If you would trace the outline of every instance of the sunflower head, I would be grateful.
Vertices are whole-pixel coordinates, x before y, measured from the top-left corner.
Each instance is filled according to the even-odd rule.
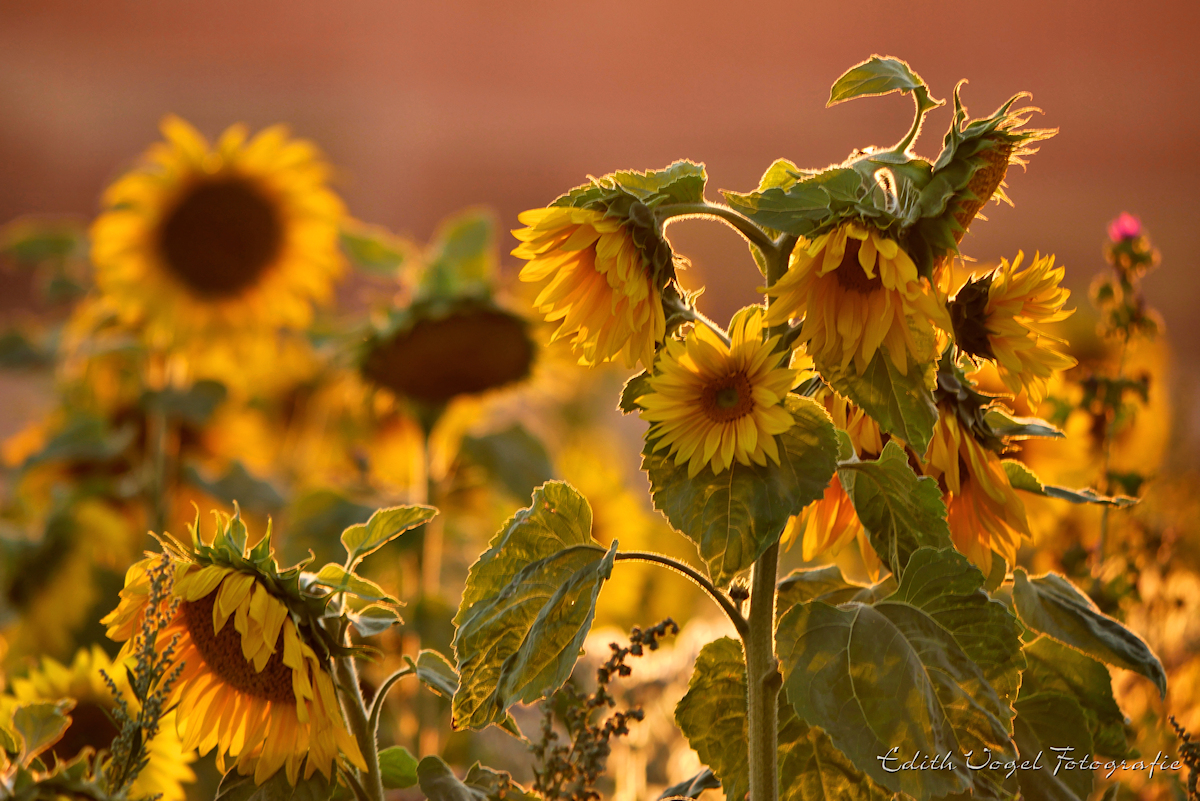
[[[341,201],[327,187],[329,169],[311,142],[289,139],[284,127],[271,127],[250,138],[242,125],[231,126],[212,147],[184,120],[168,116],[161,125],[164,139],[145,154],[142,164],[116,181],[103,195],[104,210],[91,227],[92,251],[97,283],[126,323],[139,325],[154,344],[173,344],[182,334],[211,334],[217,331],[304,327],[310,319],[313,304],[329,298],[332,281],[342,269],[337,235],[343,211]]]
[[[1071,293],[1060,286],[1064,271],[1062,267],[1054,268],[1054,258],[1037,256],[1028,268],[1020,270],[1023,256],[1020,252],[1011,264],[1005,259],[996,270],[980,277],[973,277],[958,291],[950,306],[956,344],[967,355],[994,361],[1006,387],[1015,394],[1025,391],[1035,406],[1045,397],[1047,383],[1054,372],[1068,369],[1076,364],[1076,360],[1062,351],[1064,343],[1044,332],[1044,326],[1068,318],[1074,311],[1062,308]]]
[[[868,223],[847,222],[810,240],[801,239],[792,252],[788,272],[771,287],[763,289],[773,300],[766,317],[768,325],[778,325],[792,318],[804,318],[798,341],[805,343],[819,370],[826,375],[853,369],[860,376],[881,350],[902,375],[907,375],[910,364],[928,365],[936,358],[937,340],[935,329],[949,330],[951,321],[932,282],[918,275],[916,266],[899,242]]]
[[[549,208],[526,211],[518,217],[526,227],[512,232],[521,243],[512,253],[528,261],[520,276],[523,281],[545,283],[534,304],[547,321],[559,323],[553,339],[568,338],[583,364],[593,365],[617,360],[629,368],[639,363],[648,368],[653,361],[655,348],[667,334],[662,294],[675,277],[675,259],[653,209],[664,203],[697,201],[703,198],[704,174],[702,165],[680,161],[665,170],[647,173],[619,172],[599,178],[558,198]]]
[[[333,684],[330,640],[316,619],[328,598],[303,592],[300,567],[281,570],[275,565],[268,536],[251,548],[241,518],[218,515],[218,532],[208,543],[193,525],[191,549],[164,536],[164,550],[174,566],[169,596],[175,609],[158,635],[173,646],[181,672],[171,691],[170,703],[176,706],[177,726],[185,748],[206,753],[216,747],[219,767],[223,770],[226,757],[232,758],[241,774],[252,774],[259,785],[283,767],[291,784],[318,771],[328,778],[338,756],[365,770],[365,764],[357,743],[347,732]],[[128,642],[146,614],[150,596],[150,569],[154,557],[130,567],[118,607],[103,620],[111,639]]]
[[[731,323],[728,343],[705,326],[696,325],[683,340],[669,339],[647,382],[649,392],[636,399],[642,418],[652,423],[646,435],[654,450],[667,449],[675,458],[675,465],[688,464],[689,477],[694,477],[708,465],[718,476],[735,461],[745,465],[780,461],[775,437],[792,427],[794,419],[781,402],[794,383],[797,372],[781,364],[786,354],[777,351],[778,338],[764,339],[763,310],[755,305],[739,312]]]
[[[140,705],[130,688],[126,672],[119,664],[114,664],[98,646],[78,651],[69,666],[46,657],[24,676],[12,681],[11,692],[16,701],[22,704],[57,701],[69,698],[75,702],[69,714],[70,723],[60,739],[48,751],[60,764],[73,760],[87,747],[94,751],[109,750],[119,730],[112,720],[117,701],[113,693],[114,688],[128,706],[135,709]],[[161,794],[164,801],[182,801],[185,795],[183,785],[196,780],[190,765],[195,759],[194,755],[185,751],[174,729],[174,712],[168,712],[162,725],[147,747],[148,761],[130,788],[130,797],[143,798]]]

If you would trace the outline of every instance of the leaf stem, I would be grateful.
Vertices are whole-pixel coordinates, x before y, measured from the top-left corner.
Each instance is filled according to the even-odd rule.
[[[703,217],[719,219],[737,231],[768,258],[776,248],[776,244],[762,229],[749,219],[727,205],[702,201],[695,203],[686,203],[663,205],[655,211],[664,224],[674,219]]]
[[[354,770],[341,770],[342,775],[358,801],[372,801],[366,790],[355,774]]]
[[[664,308],[669,312],[669,316],[678,315],[687,320],[704,325],[709,329],[728,346],[732,344],[728,333],[715,322],[685,302],[680,297],[664,295],[663,300]]]
[[[370,727],[365,701],[362,694],[353,657],[338,657],[333,660],[338,683],[342,687],[347,714],[348,721],[367,766],[366,775],[367,785],[360,785],[367,801],[384,801],[384,793],[378,753],[378,743],[374,732]]]
[[[750,630],[747,621],[730,598],[719,590],[709,579],[686,563],[663,554],[643,551],[618,551],[615,556],[615,561],[638,561],[661,565],[680,573],[692,581],[708,593],[727,615],[740,636],[745,638]]]
[[[401,679],[409,675],[416,675],[416,670],[411,666],[407,666],[397,671],[387,678],[380,687],[373,699],[368,719],[368,727],[372,735],[377,735],[379,722],[382,711],[384,699],[393,686]]]

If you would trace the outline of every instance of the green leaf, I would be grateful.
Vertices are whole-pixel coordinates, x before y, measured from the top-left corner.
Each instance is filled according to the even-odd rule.
[[[1047,636],[1040,636],[1024,648],[1028,667],[1022,674],[1021,696],[1048,693],[1068,696],[1077,702],[1087,720],[1087,726],[1097,753],[1112,757],[1125,758],[1129,752],[1125,731],[1124,716],[1113,697],[1111,677],[1107,668],[1100,662]]]
[[[427,253],[427,265],[417,292],[418,299],[450,298],[466,295],[489,296],[499,260],[495,237],[495,213],[485,209],[470,209],[450,218],[441,224]]]
[[[591,511],[582,495],[563,482],[549,482],[534,493],[531,506],[516,513],[492,541],[489,548],[470,570],[455,624],[457,628],[453,643],[461,683],[453,701],[453,726],[477,729],[504,720],[508,707],[517,702],[530,702],[561,687],[570,674],[593,619],[597,594],[610,574],[617,542],[606,552],[590,535]]]
[[[225,774],[218,787],[215,797],[216,801],[327,801],[332,797],[337,786],[336,781],[331,781],[318,772],[308,779],[300,778],[294,786],[288,781],[286,770],[280,769],[260,785],[256,784],[252,775],[243,777],[234,769]]]
[[[1078,703],[1070,697],[1054,693],[1027,694],[1023,688],[1016,706],[1018,714],[1014,724],[1014,736],[1022,761],[1031,763],[1030,769],[1017,771],[1018,781],[1025,798],[1053,801],[1086,801],[1092,792],[1093,772],[1088,770],[1058,770],[1056,748],[1074,748],[1074,759],[1093,754],[1093,746],[1084,714]]]
[[[351,526],[342,531],[341,541],[351,560],[352,566],[400,535],[432,519],[439,512],[434,506],[410,505],[377,509],[365,523]]]
[[[1021,417],[1010,415],[1001,408],[992,408],[985,413],[985,422],[997,436],[1013,439],[1042,438],[1064,438],[1065,434],[1051,423],[1036,417]]]
[[[335,592],[346,592],[368,601],[383,601],[389,603],[399,603],[396,599],[388,595],[380,586],[369,580],[345,570],[343,566],[332,563],[328,563],[319,570],[311,584],[326,587]]]
[[[42,702],[22,704],[16,707],[12,715],[12,729],[20,737],[23,744],[22,764],[27,765],[45,751],[59,741],[71,723],[71,719],[68,715],[76,702],[72,699],[55,702]]]
[[[768,188],[745,194],[727,191],[722,192],[729,205],[760,225],[772,230],[805,237],[835,218],[848,214],[857,207],[867,191],[861,175],[852,168],[835,167],[808,176],[783,188]]]
[[[718,778],[728,801],[741,801],[749,790],[749,769],[747,744],[747,686],[745,665],[741,643],[731,638],[724,637],[705,644],[697,657],[687,692],[675,707],[675,719],[691,747]]]
[[[817,365],[817,369],[832,387],[855,403],[877,422],[883,431],[898,437],[911,446],[918,453],[925,453],[938,415],[932,393],[920,368],[910,362],[907,376],[900,374],[882,347],[874,356],[861,376],[852,365],[846,370],[831,369],[828,365]]]
[[[884,599],[883,603],[905,603],[921,610],[952,635],[965,654],[982,669],[984,677],[1005,704],[1011,704],[1016,698],[1026,664],[1021,647],[1022,625],[1002,602],[992,599],[983,591],[984,575],[965,556],[950,548],[940,550],[921,548],[912,554],[899,586],[893,594]]]
[[[384,632],[392,626],[402,622],[400,615],[395,609],[375,604],[371,604],[358,611],[347,611],[351,623],[360,635],[366,637],[375,636]]]
[[[641,407],[637,405],[636,399],[650,392],[649,381],[650,375],[648,371],[642,371],[629,379],[623,387],[618,407],[623,413],[628,414],[638,411]]]
[[[1098,504],[1124,508],[1136,504],[1138,499],[1122,496],[1112,497],[1101,495],[1089,488],[1079,490],[1044,484],[1027,466],[1016,460],[1002,460],[1003,466],[1013,488],[1046,497],[1055,498],[1078,504]]]
[[[875,586],[866,586],[846,581],[837,565],[828,566],[794,571],[777,583],[776,604],[776,615],[777,619],[797,604],[813,600],[820,600],[832,606],[853,602],[870,604],[892,593],[896,586],[895,578],[890,576]]]
[[[936,481],[929,477],[919,477],[913,472],[903,448],[893,440],[888,442],[878,460],[845,462],[838,466],[839,479],[853,504],[857,515],[867,532],[873,548],[897,576],[902,575],[911,554],[921,547],[946,548],[951,546],[945,507]]]
[[[706,768],[691,777],[669,787],[658,797],[658,801],[677,798],[698,799],[705,790],[722,788],[720,782],[710,768]]]
[[[1160,662],[1144,641],[1117,621],[1101,613],[1090,599],[1078,590],[1063,576],[1051,573],[1030,580],[1023,569],[1014,570],[1013,599],[1022,621],[1031,628],[1054,638],[1108,664],[1135,671],[1151,680],[1162,696],[1166,696],[1166,675]]]
[[[799,719],[791,705],[781,698],[779,714],[778,749],[779,753],[780,801],[892,801],[894,794],[885,790],[858,769],[833,743],[829,736],[819,728],[809,726]]]
[[[459,678],[458,673],[446,657],[434,650],[424,649],[418,655],[415,665],[418,679],[436,694],[449,698],[453,697],[459,686]]]
[[[961,761],[948,770],[887,772],[879,758],[892,752],[903,759],[915,754],[983,753],[986,748],[1005,762],[1014,754],[1008,732],[1013,711],[987,682],[985,670],[976,665],[934,614],[967,627],[970,615],[954,608],[970,605],[954,592],[946,610],[922,594],[926,575],[923,554],[913,567],[919,568],[907,587],[903,582],[895,598],[871,606],[853,602],[837,608],[816,600],[795,606],[779,622],[776,647],[782,664],[787,697],[803,721],[823,728],[857,768],[891,791],[901,791],[921,800],[969,790],[984,799],[1003,795],[996,775],[968,770]],[[973,614],[980,628],[994,623],[990,612],[979,607]],[[922,601],[930,610],[912,604],[902,598]],[[953,563],[943,562],[942,570],[953,569]]]
[[[485,469],[488,474],[516,498],[528,498],[536,488],[554,477],[549,456],[543,444],[520,424],[515,424],[506,430],[480,437],[465,437],[462,444],[462,453],[471,461]]]
[[[277,511],[284,505],[284,498],[271,482],[257,477],[250,473],[241,461],[233,461],[222,475],[216,478],[208,478],[193,464],[184,465],[182,472],[184,481],[212,496],[227,503],[236,502],[248,511],[265,514]]]
[[[226,398],[227,390],[223,383],[213,380],[199,380],[186,389],[170,389],[145,392],[142,398],[142,408],[160,410],[169,418],[197,427],[206,425],[215,411]]]
[[[695,203],[703,200],[707,177],[704,164],[681,159],[661,170],[651,170],[646,172],[632,171],[617,171],[611,176],[615,183],[644,202],[649,200],[660,199],[674,203]]]
[[[884,95],[896,91],[907,93],[926,87],[924,81],[911,70],[907,63],[895,58],[874,55],[869,59],[854,66],[840,77],[832,86],[827,107],[848,100],[859,97]]]
[[[41,451],[29,457],[24,464],[25,467],[48,461],[84,461],[105,462],[117,457],[133,443],[137,433],[134,426],[127,425],[113,430],[105,420],[89,416],[74,418],[58,433],[52,437]]]
[[[509,774],[484,767],[476,763],[468,772],[464,781],[460,781],[445,763],[438,756],[427,756],[418,763],[417,774],[421,790],[430,801],[536,801],[536,797],[526,793],[520,785],[512,782]]]
[[[696,544],[714,582],[719,586],[728,585],[738,573],[750,567],[769,546],[777,542],[789,518],[811,502],[822,497],[836,464],[837,442],[832,423],[822,407],[810,399],[790,395],[784,400],[796,424],[778,438],[781,464],[745,465],[735,462],[718,476],[707,466],[693,478],[689,478],[687,464],[676,465],[665,449],[654,453],[652,442],[644,448],[642,467],[648,472],[655,507],[664,513],[672,525]]]
[[[341,247],[351,262],[368,272],[392,277],[411,255],[405,242],[392,234],[384,228],[357,223],[344,224],[340,236]]]
[[[385,789],[400,789],[414,786],[418,781],[418,761],[407,749],[400,746],[393,746],[379,751],[379,765],[383,784]]]

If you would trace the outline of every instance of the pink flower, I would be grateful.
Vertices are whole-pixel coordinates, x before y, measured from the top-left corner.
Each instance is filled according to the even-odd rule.
[[[1122,212],[1117,218],[1109,223],[1107,231],[1111,241],[1118,243],[1126,239],[1131,239],[1140,236],[1142,231],[1140,220],[1136,217],[1126,212]]]

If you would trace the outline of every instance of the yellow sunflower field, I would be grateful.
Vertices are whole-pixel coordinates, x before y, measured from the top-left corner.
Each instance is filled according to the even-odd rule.
[[[990,115],[967,111],[966,64],[927,83],[907,60],[876,55],[820,67],[831,115],[876,107],[903,136],[879,147],[842,127],[835,164],[800,135],[737,150],[762,178],[742,192],[708,187],[724,165],[685,158],[704,141],[680,135],[671,164],[563,177],[558,194],[522,196],[519,214],[458,181],[453,204],[415,236],[355,202],[373,175],[343,170],[315,126],[162,115],[92,188],[89,218],[26,211],[0,222],[0,280],[20,301],[0,305],[0,391],[7,393],[0,479],[0,798],[111,801],[617,801],[687,799],[742,801],[1051,801],[1200,799],[1200,480],[1183,423],[1195,400],[1175,390],[1174,332],[1151,302],[1152,277],[1183,268],[1184,258],[1159,246],[1159,219],[1126,212],[1089,219],[1094,265],[1060,261],[1053,227],[998,256],[987,238],[1022,216],[1023,173],[1073,134],[1015,83]],[[562,176],[549,149],[530,145],[521,171]]]

